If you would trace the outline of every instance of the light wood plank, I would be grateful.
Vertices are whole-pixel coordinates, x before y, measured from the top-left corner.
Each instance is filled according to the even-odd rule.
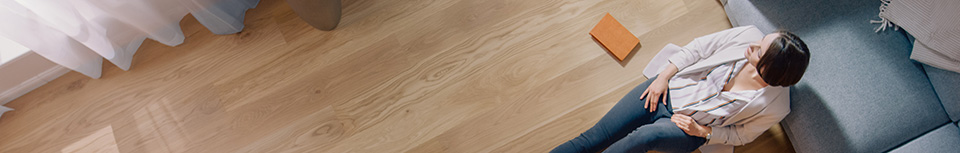
[[[547,0],[510,1],[426,0],[393,1],[383,0],[344,1],[343,19],[337,29],[329,32],[317,30],[302,22],[283,0],[266,0],[247,12],[244,32],[228,35],[213,35],[189,15],[180,23],[187,38],[182,45],[170,47],[148,39],[137,52],[131,71],[124,71],[105,63],[102,79],[93,79],[71,72],[9,103],[16,111],[7,112],[0,121],[0,152],[59,152],[113,147],[122,152],[544,152],[590,127],[623,95],[645,79],[640,71],[664,44],[684,44],[693,38],[731,27],[720,5],[713,1],[693,1],[622,0],[608,1]],[[622,63],[618,62],[589,37],[588,32],[608,11],[641,39],[641,48]],[[738,152],[793,152],[780,129],[775,126],[755,142],[738,148]]]

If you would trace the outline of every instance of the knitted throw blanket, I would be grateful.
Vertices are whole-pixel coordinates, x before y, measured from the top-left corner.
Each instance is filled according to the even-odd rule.
[[[904,29],[916,38],[911,58],[918,61],[935,67],[960,73],[960,0],[879,0],[882,2],[879,15],[881,21],[871,21],[871,23],[880,23],[881,25],[876,31],[880,31],[890,28],[897,29],[897,27]]]

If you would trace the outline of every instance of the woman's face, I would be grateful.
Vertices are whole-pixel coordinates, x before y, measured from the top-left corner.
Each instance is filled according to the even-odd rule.
[[[778,33],[773,33],[767,35],[759,41],[757,42],[750,43],[750,44],[749,48],[744,52],[745,56],[750,64],[755,65],[757,65],[760,59],[768,48],[774,39],[780,36],[780,34]]]

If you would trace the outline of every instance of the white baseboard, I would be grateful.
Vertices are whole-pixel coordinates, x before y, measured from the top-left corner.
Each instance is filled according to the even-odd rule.
[[[70,71],[71,70],[62,66],[56,65],[40,73],[35,76],[24,81],[18,85],[14,87],[0,93],[0,105],[3,105],[43,85],[50,81],[55,79]]]

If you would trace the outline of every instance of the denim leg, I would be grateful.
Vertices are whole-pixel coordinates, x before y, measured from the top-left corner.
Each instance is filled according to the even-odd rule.
[[[671,112],[666,106],[661,103],[658,106],[657,111],[651,113],[644,107],[645,99],[640,99],[641,95],[655,78],[650,78],[645,82],[637,86],[625,96],[591,128],[577,137],[553,149],[551,152],[556,153],[580,152],[581,153],[586,152],[595,153],[609,146],[618,140],[624,137],[639,126],[652,123],[657,119],[664,116],[670,116]],[[661,99],[669,99],[663,96]]]
[[[691,152],[695,150],[705,143],[707,139],[688,135],[667,117],[664,117],[659,119],[652,124],[645,125],[638,128],[627,136],[611,145],[604,153],[638,152],[642,153],[650,150],[654,150],[662,152]]]

